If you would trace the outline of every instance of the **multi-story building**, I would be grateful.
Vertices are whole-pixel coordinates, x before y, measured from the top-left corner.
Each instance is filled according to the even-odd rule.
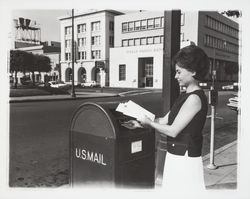
[[[117,16],[115,18],[115,46],[110,51],[110,86],[115,87],[141,87],[162,88],[163,54],[163,46],[164,12],[159,12],[146,11]],[[232,69],[238,69],[239,35],[239,27],[237,23],[222,15],[217,12],[210,12],[198,11],[196,12],[183,12],[181,15],[181,47],[191,43],[195,44],[202,48],[208,54],[210,61],[210,75],[208,74],[206,78],[207,81],[211,80],[211,75],[213,67],[217,72],[217,81],[237,81],[237,72],[233,76]]]
[[[111,10],[102,10],[98,11],[93,11],[81,14],[76,14],[74,17],[74,26],[75,54],[76,59],[74,63],[74,79],[75,83],[87,82],[92,80],[99,82],[103,80],[107,86],[109,83],[108,75],[109,71],[109,51],[110,47],[114,47],[114,17],[123,13],[117,11]],[[72,35],[72,17],[67,16],[60,18],[61,30],[61,62],[62,80],[66,82],[71,82],[72,80]]]

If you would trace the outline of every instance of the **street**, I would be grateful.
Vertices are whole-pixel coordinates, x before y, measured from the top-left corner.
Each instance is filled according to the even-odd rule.
[[[162,108],[161,93],[149,93],[149,94],[121,97],[99,98],[95,99],[62,101],[38,102],[16,103],[10,104],[10,154],[9,185],[12,187],[56,187],[68,183],[69,153],[69,134],[70,122],[73,116],[74,111],[85,101],[121,101],[130,99],[140,104],[158,116],[161,116]],[[216,149],[237,139],[237,114],[226,106],[228,98],[232,96],[232,92],[225,92],[220,94],[217,111],[218,115],[224,119],[217,119],[215,124],[216,130],[222,128],[227,128],[230,124],[230,130],[225,134],[215,134],[215,149]],[[204,131],[204,140],[203,155],[209,154],[210,126],[210,119],[207,119]]]

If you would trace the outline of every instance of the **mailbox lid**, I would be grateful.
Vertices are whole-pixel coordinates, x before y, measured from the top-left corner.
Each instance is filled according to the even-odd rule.
[[[96,136],[104,137],[109,138],[116,138],[116,128],[115,121],[112,117],[109,112],[100,105],[95,103],[84,103],[79,107],[75,113],[71,122],[71,132],[75,132],[93,135]]]

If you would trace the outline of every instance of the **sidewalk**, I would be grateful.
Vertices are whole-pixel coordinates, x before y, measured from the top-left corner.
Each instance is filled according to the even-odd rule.
[[[214,151],[214,163],[217,167],[217,169],[212,170],[207,168],[207,166],[210,162],[210,153],[202,157],[203,163],[204,178],[205,184],[207,190],[212,189],[210,190],[219,189],[236,189],[237,187],[237,141],[234,141]],[[156,180],[156,187],[161,187],[162,180],[162,176],[158,176]]]
[[[10,103],[27,102],[44,101],[63,100],[73,100],[78,99],[97,98],[112,97],[116,97],[120,96],[121,97],[129,95],[130,96],[136,95],[140,95],[152,92],[161,92],[158,90],[137,90],[133,89],[133,90],[122,92],[117,91],[119,90],[113,91],[109,91],[105,92],[100,91],[96,92],[85,91],[75,92],[76,97],[74,98],[70,95],[46,95],[32,96],[14,97],[10,97],[9,100]]]
[[[210,158],[209,154],[205,155],[203,158],[204,172],[205,184],[207,189],[236,189],[237,187],[237,141],[233,141],[233,142],[226,145],[216,150],[214,154],[214,164],[219,167],[215,170],[211,170],[207,168],[208,163],[209,165]]]

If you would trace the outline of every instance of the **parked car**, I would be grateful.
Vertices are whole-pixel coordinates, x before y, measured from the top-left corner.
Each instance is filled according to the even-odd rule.
[[[24,77],[20,78],[20,81],[22,85],[29,85],[33,84],[33,83],[29,76],[22,76]]]
[[[58,88],[59,88],[67,86],[68,85],[63,82],[51,81],[50,81],[47,83],[51,86],[49,87]]]
[[[224,85],[223,87],[222,85],[222,90],[233,90],[234,88],[234,86],[232,85]]]
[[[237,93],[234,97],[229,98],[228,102],[229,100],[229,103],[227,105],[231,110],[238,111],[239,107],[239,101]]]
[[[87,82],[81,83],[82,88],[83,87],[98,87],[101,85],[95,81],[89,81],[91,82]]]
[[[235,83],[228,85],[226,85],[222,86],[222,90],[238,90],[238,84],[236,81]]]

